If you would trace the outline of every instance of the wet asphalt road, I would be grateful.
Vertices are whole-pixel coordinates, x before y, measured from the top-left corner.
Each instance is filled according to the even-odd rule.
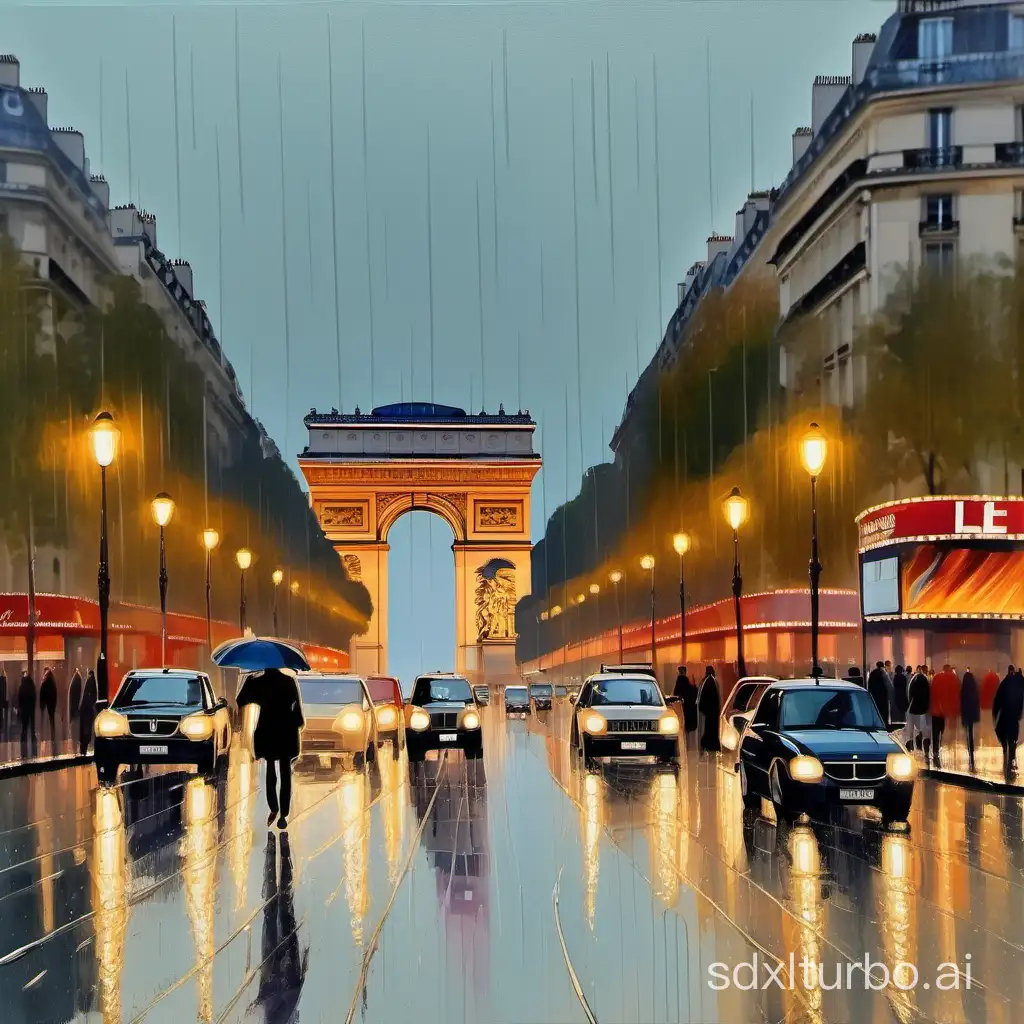
[[[833,827],[776,828],[770,816],[743,819],[738,781],[725,763],[689,754],[677,773],[636,765],[585,772],[569,754],[566,709],[526,721],[506,721],[499,707],[485,710],[485,761],[467,763],[456,753],[413,769],[386,749],[367,771],[321,768],[297,775],[289,833],[267,832],[260,770],[235,749],[227,774],[214,783],[174,770],[98,789],[92,768],[72,769],[0,782],[0,1020],[7,1024],[76,1020],[102,1021],[503,1022],[859,1021],[1015,1021],[1024,1014],[1024,834],[1021,799],[986,796],[925,781],[919,784],[909,832],[885,832],[871,820],[851,815]],[[882,964],[913,963],[920,973],[916,988],[865,991],[862,971],[853,971],[842,989],[824,991],[815,975],[822,962],[826,986],[865,954]],[[756,955],[760,984],[779,971],[768,989],[711,988]],[[959,965],[959,989],[941,990],[935,974],[942,961]],[[754,970],[740,967],[736,982],[749,987]]]

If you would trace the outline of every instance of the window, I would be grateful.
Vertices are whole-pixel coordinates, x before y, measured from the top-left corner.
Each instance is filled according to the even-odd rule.
[[[456,702],[469,705],[475,701],[468,682],[464,679],[459,677],[443,678],[420,677],[417,681],[411,703],[421,706],[433,702]]]
[[[640,677],[631,678],[623,676],[618,678],[608,678],[596,680],[593,685],[591,707],[641,705],[657,707],[663,706],[663,699],[658,685],[653,679]]]
[[[363,702],[362,686],[359,680],[332,680],[317,678],[300,678],[299,683],[301,698],[304,703],[316,705],[345,705]]]
[[[763,725],[773,730],[778,728],[779,709],[781,690],[769,690],[759,704],[753,720],[754,724]]]
[[[923,258],[924,266],[930,273],[941,276],[951,276],[955,270],[956,256],[955,242],[951,240],[925,242],[923,249]]]
[[[930,195],[925,197],[925,210],[924,227],[930,230],[952,230],[955,225],[953,205],[953,195]]]
[[[1008,48],[1011,50],[1017,50],[1024,49],[1024,15],[1016,14],[1011,14],[1009,22]]]
[[[885,729],[873,699],[864,689],[832,689],[821,686],[787,692],[782,702],[781,720],[783,728],[788,730],[842,728]]]
[[[197,677],[186,677],[162,674],[157,676],[133,676],[127,680],[113,703],[114,708],[138,708],[157,705],[171,705],[202,708],[204,695],[201,680]]]
[[[863,609],[865,615],[885,614],[894,614],[899,613],[898,557],[889,557],[864,563],[862,574],[862,589]]]
[[[932,160],[933,166],[952,162],[952,144],[951,131],[952,111],[948,108],[929,110],[929,143],[932,154]]]
[[[924,18],[919,22],[918,31],[918,57],[923,60],[939,60],[952,54],[953,46],[953,19],[948,17],[942,18]]]

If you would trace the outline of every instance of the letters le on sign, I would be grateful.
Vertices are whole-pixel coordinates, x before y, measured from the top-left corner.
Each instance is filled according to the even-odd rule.
[[[997,508],[997,503],[992,500],[985,501],[983,507],[982,524],[971,524],[965,523],[965,502],[958,499],[955,503],[955,514],[954,533],[961,534],[1001,535],[1007,534],[1007,525],[999,520],[1005,520],[1007,513],[1006,508]]]

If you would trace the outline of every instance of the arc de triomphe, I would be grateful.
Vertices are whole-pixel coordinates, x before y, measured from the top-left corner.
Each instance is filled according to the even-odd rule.
[[[310,488],[312,505],[326,536],[334,545],[351,576],[367,586],[374,608],[367,632],[353,641],[353,669],[362,674],[388,671],[388,531],[405,512],[424,509],[441,517],[452,528],[455,577],[455,670],[479,680],[515,677],[515,602],[530,590],[530,488],[542,461],[533,448],[534,421],[526,414],[469,415],[459,408],[426,403],[402,403],[375,408],[370,414],[311,413],[304,418],[310,441],[298,461]]]

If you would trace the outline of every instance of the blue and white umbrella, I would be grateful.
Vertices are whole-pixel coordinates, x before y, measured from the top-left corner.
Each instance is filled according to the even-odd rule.
[[[244,636],[221,644],[212,654],[212,659],[219,667],[230,667],[250,671],[256,671],[268,669],[291,669],[297,671],[308,671],[310,666],[302,651],[294,645],[277,639],[266,639],[253,636]]]

